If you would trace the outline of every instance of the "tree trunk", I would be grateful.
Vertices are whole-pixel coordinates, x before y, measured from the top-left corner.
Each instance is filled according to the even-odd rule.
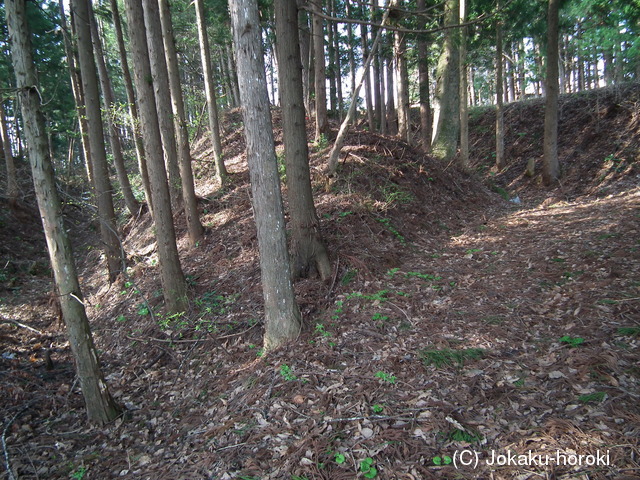
[[[500,172],[506,165],[504,154],[504,108],[503,104],[504,100],[503,89],[503,46],[502,25],[499,20],[496,24],[496,109],[496,167]]]
[[[398,136],[407,143],[411,143],[410,112],[409,87],[408,68],[406,54],[406,40],[404,32],[395,32],[394,39],[394,44],[396,67],[398,82],[397,86],[398,104],[397,113],[398,111]],[[397,3],[401,6],[401,2]]]
[[[344,110],[344,100],[342,88],[342,62],[340,52],[340,36],[338,30],[338,26],[337,22],[332,22],[329,26],[333,29],[334,35],[335,49],[335,64],[334,71],[336,76],[337,98],[338,120],[342,121]]]
[[[383,88],[381,84],[380,48],[378,49],[373,59],[373,74],[372,91],[374,110],[374,119],[375,125],[371,130],[380,132],[382,119],[382,103],[384,102],[383,93]],[[375,14],[378,4],[378,0],[373,0],[370,4],[370,17],[373,22],[375,19]],[[372,36],[376,38],[378,30],[380,29],[372,26],[371,28]]]
[[[322,280],[327,280],[331,275],[331,265],[320,234],[319,224],[313,200],[310,177],[308,147],[306,134],[302,84],[302,72],[297,27],[297,7],[296,0],[275,0],[276,39],[279,69],[279,84],[281,95],[284,137],[285,161],[287,176],[287,192],[289,199],[289,209],[291,232],[291,258],[293,278],[306,277],[316,270]]]
[[[301,55],[302,69],[302,75],[304,102],[306,115],[310,117],[312,116],[310,93],[311,85],[310,86],[311,72],[311,38],[307,12],[301,9],[298,11],[298,24],[299,40]],[[302,2],[302,0],[297,1]]]
[[[193,247],[203,237],[203,228],[200,222],[191,163],[191,159],[185,111],[180,81],[180,76],[169,5],[167,0],[159,0],[161,24],[171,97],[174,125],[177,136],[177,149],[180,171],[181,185],[190,243]]]
[[[88,129],[95,194],[98,209],[99,225],[107,262],[109,282],[113,282],[121,271],[123,266],[120,254],[120,243],[117,236],[115,212],[113,204],[112,191],[105,149],[105,140],[100,105],[100,98],[95,60],[93,54],[90,27],[89,4],[87,0],[72,0],[71,7],[74,11],[74,18],[78,41],[78,52],[84,96],[85,109],[88,123]]]
[[[387,103],[386,116],[386,126],[387,132],[391,135],[397,134],[398,130],[397,120],[398,118],[397,112],[395,106],[395,101],[394,94],[395,92],[393,60],[393,56],[391,53],[387,58],[387,67],[386,71],[387,79],[387,98],[386,105]]]
[[[186,285],[177,250],[169,190],[163,156],[161,137],[153,86],[149,81],[152,77],[145,28],[143,10],[141,0],[126,0],[125,5],[130,32],[131,50],[134,67],[134,77],[137,94],[142,133],[147,160],[153,205],[153,215],[164,298],[168,312],[177,313],[185,311],[187,306]]]
[[[120,15],[118,9],[117,0],[110,0],[111,9],[119,55],[126,92],[131,124],[131,129],[134,139],[135,149],[145,197],[150,210],[152,211],[152,205],[151,190],[149,176],[142,137],[140,131],[138,109],[136,103],[132,80],[125,47]]]
[[[313,15],[313,44],[315,64],[315,111],[316,117],[315,140],[316,142],[320,141],[321,137],[329,132],[329,128],[326,95],[326,72],[324,48],[324,38],[323,19],[318,15]],[[322,8],[315,4],[315,8]]]
[[[66,17],[64,7],[64,1],[60,0],[59,3],[61,15],[61,20],[63,40],[67,62],[69,68],[70,80],[78,118],[78,124],[87,177],[93,191],[93,175],[88,134],[88,127],[84,103],[84,99],[79,70],[76,66],[76,56],[70,36],[75,37],[75,28],[73,25],[73,11],[71,11],[70,16],[72,20],[71,25],[71,35],[69,35],[69,30],[66,23]]]
[[[285,233],[285,225],[269,105],[264,66],[258,8],[255,0],[230,0],[230,6],[239,78],[244,79],[239,86],[243,112],[254,214],[256,222],[265,310],[265,324],[264,347],[268,352],[296,338],[300,333],[302,321],[292,286]]]
[[[18,194],[19,192],[17,180],[17,174],[9,136],[4,107],[3,102],[0,100],[0,138],[2,145],[2,150],[4,155],[5,161],[7,180],[6,195],[11,208],[16,208],[18,201]]]
[[[459,64],[459,34],[457,28],[448,28],[445,32],[444,46],[438,62],[434,108],[434,121],[432,145],[434,155],[438,158],[446,161],[452,159],[456,153],[459,139],[459,109],[460,105],[459,88],[459,76],[458,72]],[[459,5],[458,0],[445,0],[445,6],[444,23],[446,27],[455,27],[459,20]]]
[[[147,39],[152,77],[151,77],[154,90],[165,163],[168,175],[170,193],[174,206],[182,206],[183,201],[180,172],[178,161],[175,133],[168,75],[162,35],[158,0],[142,0]]]
[[[365,102],[367,114],[367,122],[369,131],[375,131],[375,123],[373,105],[372,96],[371,75],[369,70],[364,70],[363,76],[365,89]],[[369,56],[369,50],[367,29],[367,25],[360,25],[363,57],[363,63]],[[353,96],[353,91],[351,96],[356,99],[358,98]]]
[[[420,142],[424,150],[430,150],[432,132],[432,123],[430,101],[429,68],[429,57],[427,41],[423,35],[419,35],[417,40],[418,58],[419,99],[420,107],[420,122],[421,126],[420,133]],[[426,0],[417,0],[417,9],[422,12],[426,7]]]
[[[133,194],[125,165],[120,138],[120,133],[113,121],[112,115],[112,111],[115,105],[113,90],[110,78],[108,74],[102,45],[95,16],[90,2],[88,6],[90,18],[89,18],[91,33],[98,70],[98,76],[100,81],[105,111],[106,115],[105,120],[109,130],[109,140],[117,176],[126,206],[131,215],[136,215],[139,209],[139,205]]]
[[[468,112],[468,95],[467,42],[467,27],[462,27],[461,31],[459,76],[460,74],[460,165],[464,168],[469,167],[469,135]],[[466,23],[466,0],[460,0],[460,24]]]
[[[57,289],[60,293],[59,300],[78,374],[89,421],[98,424],[104,424],[114,420],[121,412],[111,396],[102,373],[83,303],[70,244],[63,221],[51,160],[48,154],[44,119],[42,112],[26,19],[25,0],[6,0],[5,5],[18,93],[20,100],[35,190]]]
[[[195,0],[196,15],[200,49],[201,60],[203,71],[209,118],[209,123],[215,163],[217,180],[222,186],[227,180],[228,174],[224,164],[222,146],[220,136],[220,129],[218,115],[217,101],[215,93],[215,87],[213,83],[213,76],[208,35],[206,29],[204,5],[204,0]]]
[[[544,184],[548,186],[554,183],[559,179],[560,173],[557,148],[558,140],[558,98],[559,94],[558,77],[558,32],[559,0],[549,0],[548,11],[547,54],[546,77],[545,83],[546,87],[545,120],[543,170],[542,175]]]

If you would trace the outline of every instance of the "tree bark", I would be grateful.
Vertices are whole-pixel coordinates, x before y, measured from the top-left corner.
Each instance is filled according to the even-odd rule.
[[[141,127],[149,174],[153,206],[153,215],[164,298],[167,310],[171,313],[179,313],[185,311],[187,306],[186,285],[177,250],[169,190],[164,162],[158,117],[153,86],[149,81],[152,77],[146,37],[143,9],[141,0],[125,0],[125,7],[130,31],[131,49],[134,66],[134,79],[137,93]]]
[[[316,142],[320,141],[321,137],[329,132],[328,114],[327,110],[326,91],[326,71],[324,47],[324,38],[323,19],[318,15],[313,14],[313,44],[315,64],[315,111],[316,117],[315,140]],[[321,8],[316,5],[315,8]]]
[[[368,128],[370,132],[375,131],[375,116],[372,97],[371,74],[369,67],[363,71],[363,76],[365,88],[365,103],[366,107]],[[369,57],[370,49],[369,51],[367,25],[360,25],[363,57],[363,63]],[[352,99],[357,99],[358,97],[352,94]]]
[[[314,205],[310,177],[308,147],[305,124],[302,84],[302,68],[298,41],[297,22],[297,0],[276,0],[274,5],[277,37],[276,41],[279,69],[279,82],[283,120],[285,159],[291,233],[291,261],[293,278],[306,277],[316,270],[323,281],[331,277],[331,265],[320,234],[319,223]]]
[[[432,147],[434,155],[438,158],[446,161],[452,159],[456,153],[459,139],[459,109],[460,105],[459,88],[459,76],[458,71],[459,65],[458,30],[454,28],[448,28],[445,32],[444,46],[438,62],[436,84]],[[459,23],[459,5],[458,0],[445,0],[445,7],[444,23],[446,27],[454,27]]]
[[[117,176],[126,206],[131,215],[136,215],[139,209],[139,205],[133,194],[125,165],[120,138],[120,133],[113,121],[112,112],[115,103],[112,85],[107,69],[103,49],[96,19],[90,2],[88,6],[91,35],[93,43],[104,105],[106,114],[105,119],[109,132],[108,136]]]
[[[35,191],[42,220],[52,268],[57,288],[60,293],[59,300],[78,374],[89,421],[98,424],[104,424],[113,420],[120,414],[120,410],[110,394],[102,373],[83,303],[70,244],[63,221],[51,160],[48,153],[44,119],[42,112],[26,19],[25,0],[5,0],[8,31],[10,36],[13,62],[24,123]]]
[[[273,131],[269,106],[263,57],[259,16],[256,0],[230,0],[230,6],[239,79],[243,79],[239,86],[243,112],[254,214],[256,222],[265,310],[264,349],[270,351],[298,337],[301,329],[301,315],[296,302],[292,284],[286,243],[284,218],[273,136]]]
[[[152,211],[152,205],[151,190],[149,176],[142,137],[140,130],[138,110],[136,103],[132,80],[127,57],[117,0],[110,0],[110,2],[120,61],[127,98],[131,124],[131,129],[134,139],[135,149],[145,197],[150,211]]]
[[[74,21],[78,38],[78,53],[80,70],[84,95],[84,102],[88,125],[89,142],[91,153],[91,163],[93,167],[94,192],[97,202],[100,232],[104,246],[107,263],[109,281],[113,282],[122,270],[122,262],[120,254],[120,244],[117,234],[115,213],[113,204],[112,191],[105,149],[105,141],[100,104],[100,98],[96,68],[91,41],[89,4],[87,0],[72,0],[71,7],[74,12]]]
[[[173,33],[173,29],[168,0],[159,0],[161,24],[171,97],[174,125],[177,136],[177,151],[179,163],[182,193],[190,242],[191,246],[195,246],[198,241],[202,238],[204,230],[200,222],[194,183],[185,111],[181,87],[177,55]]]
[[[216,177],[221,186],[227,181],[228,173],[224,164],[222,146],[220,136],[220,129],[218,115],[217,101],[215,93],[215,87],[213,83],[213,74],[211,60],[210,49],[205,19],[204,0],[195,0],[196,15],[200,49],[201,60],[203,71],[209,118],[209,123],[214,156],[214,160],[216,167]]]
[[[546,76],[545,82],[546,90],[545,115],[543,171],[542,175],[544,184],[548,186],[558,181],[560,174],[557,146],[558,142],[558,99],[559,95],[558,76],[558,32],[559,0],[549,0],[548,9],[547,55]]]

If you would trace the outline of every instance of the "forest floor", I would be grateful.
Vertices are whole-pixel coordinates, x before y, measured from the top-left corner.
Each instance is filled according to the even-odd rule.
[[[73,195],[65,200],[92,328],[110,389],[127,414],[103,429],[88,426],[64,330],[52,306],[51,281],[41,230],[33,205],[15,213],[0,209],[0,407],[2,451],[0,478],[43,479],[277,479],[292,480],[373,478],[386,479],[639,479],[640,471],[640,85],[562,97],[559,152],[564,171],[562,186],[549,190],[540,186],[539,171],[531,178],[524,175],[528,159],[541,160],[544,105],[539,99],[506,106],[508,169],[493,171],[493,114],[489,108],[472,112],[472,174],[438,162],[394,138],[355,130],[349,137],[337,179],[326,179],[320,172],[328,150],[327,145],[311,145],[314,187],[323,236],[332,256],[334,276],[328,283],[313,278],[296,282],[296,293],[306,323],[298,340],[285,349],[261,356],[262,303],[257,252],[239,111],[225,117],[225,156],[233,181],[221,191],[209,182],[213,165],[206,140],[195,144],[197,187],[207,237],[189,251],[182,219],[176,214],[183,266],[190,283],[191,310],[171,318],[162,313],[155,246],[147,216],[122,224],[129,271],[113,285],[107,284],[90,212]],[[47,351],[54,368],[46,369]]]

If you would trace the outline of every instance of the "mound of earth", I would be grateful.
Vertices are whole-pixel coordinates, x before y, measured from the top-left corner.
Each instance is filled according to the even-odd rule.
[[[522,204],[509,203],[485,187],[478,177],[440,163],[396,139],[355,130],[349,135],[336,179],[321,174],[329,145],[311,145],[313,184],[322,233],[331,255],[335,275],[327,284],[313,278],[296,282],[296,292],[306,324],[299,338],[286,349],[262,356],[262,294],[241,123],[238,111],[228,113],[223,144],[231,181],[221,189],[213,182],[211,152],[206,138],[194,144],[197,189],[206,236],[195,248],[187,251],[184,221],[176,214],[182,264],[190,284],[191,309],[180,316],[163,314],[154,240],[147,216],[125,225],[129,270],[114,286],[106,283],[99,249],[87,246],[78,254],[86,303],[110,389],[127,414],[113,424],[101,429],[88,427],[64,332],[56,322],[39,322],[35,310],[20,318],[38,332],[12,324],[0,324],[4,462],[21,478],[296,479],[562,478],[620,479],[638,472],[640,410],[638,406],[639,358],[640,188],[627,186],[628,174],[606,180],[613,194],[588,195],[581,185],[563,184],[575,197],[538,205],[527,200],[543,196],[535,182],[517,178],[515,165],[491,179],[526,199]],[[2,315],[18,315],[37,295],[2,295]],[[533,456],[538,462],[491,464],[493,454]],[[472,455],[477,464],[461,465],[461,455]],[[87,225],[80,235],[94,239]],[[505,183],[510,171],[516,183]],[[47,354],[54,364],[47,370]]]

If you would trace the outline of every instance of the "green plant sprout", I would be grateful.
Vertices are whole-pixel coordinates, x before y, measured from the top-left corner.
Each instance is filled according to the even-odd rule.
[[[286,364],[282,364],[280,367],[280,375],[287,381],[293,381],[297,380],[297,378],[292,372],[291,368]]]
[[[399,240],[401,244],[406,244],[406,240],[404,236],[393,226],[390,220],[390,219],[385,218],[381,218],[377,221],[384,225],[387,230],[391,233]]]
[[[444,349],[426,349],[421,352],[422,361],[425,366],[433,365],[437,368],[439,368],[456,364],[457,366],[462,367],[467,360],[472,360],[480,358],[484,355],[484,350],[479,348],[471,348],[469,349],[458,350]]]
[[[637,327],[621,327],[617,329],[617,333],[618,335],[635,337],[640,336],[640,327],[635,326]]]
[[[581,337],[573,337],[566,335],[559,339],[559,342],[562,343],[568,344],[571,348],[573,348],[577,347],[585,342],[585,339]]]
[[[374,404],[371,408],[374,413],[379,414],[383,412],[384,408],[384,406],[380,404]]]
[[[315,331],[322,336],[322,337],[327,338],[331,336],[331,333],[327,331],[326,332],[325,326],[321,323],[317,323],[315,327]]]
[[[578,401],[584,404],[591,403],[599,403],[603,401],[608,395],[604,392],[599,391],[588,394],[582,395],[578,397]]]
[[[340,453],[335,453],[334,459],[336,463],[340,465],[345,463],[346,459],[346,457],[344,454]]]
[[[395,384],[396,380],[395,376],[382,371],[378,371],[374,376],[380,379],[384,382],[390,383],[391,384]]]
[[[447,465],[451,464],[453,460],[450,456],[444,455],[442,456],[435,456],[432,460],[434,464],[435,465],[439,466],[443,465]]]
[[[363,477],[369,479],[374,479],[377,475],[377,469],[373,466],[374,462],[370,456],[360,462],[359,467],[360,472],[363,473]]]

